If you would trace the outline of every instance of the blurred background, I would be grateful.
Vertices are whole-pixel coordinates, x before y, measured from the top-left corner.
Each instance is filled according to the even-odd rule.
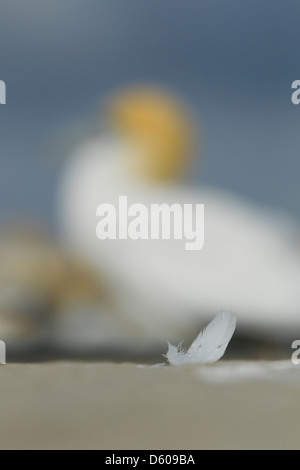
[[[192,108],[199,117],[201,133],[201,150],[193,177],[195,186],[211,185],[283,213],[298,223],[300,218],[300,202],[299,183],[300,159],[299,109],[291,103],[291,82],[299,78],[298,53],[300,4],[296,1],[245,1],[238,3],[232,0],[163,2],[156,0],[150,2],[110,0],[45,0],[41,2],[37,0],[2,0],[0,8],[0,79],[5,81],[7,88],[7,104],[0,107],[0,227],[4,233],[15,223],[50,234],[51,242],[37,254],[39,267],[33,272],[35,294],[5,293],[4,298],[18,297],[21,306],[17,316],[30,315],[30,325],[22,326],[20,336],[23,345],[25,329],[30,339],[35,335],[36,321],[32,312],[34,303],[39,319],[41,310],[49,310],[65,288],[65,279],[75,275],[74,262],[53,241],[59,232],[57,212],[57,192],[64,160],[70,151],[95,128],[95,110],[103,98],[119,88],[136,83],[153,83],[179,94]],[[51,271],[54,262],[51,284],[51,302],[43,297],[44,293],[36,281]],[[85,267],[80,266],[73,287],[86,283]],[[10,246],[12,254],[7,260],[8,266],[19,263],[15,246]],[[92,280],[84,290],[92,291],[97,299],[98,291]],[[20,273],[5,280],[5,290],[14,276],[24,279]],[[30,249],[37,246],[30,233]],[[25,267],[26,277],[31,268]],[[28,308],[23,307],[29,297]]]

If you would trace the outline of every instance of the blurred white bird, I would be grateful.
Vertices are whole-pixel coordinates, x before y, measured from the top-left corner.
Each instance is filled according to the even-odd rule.
[[[60,227],[67,247],[81,256],[106,275],[113,289],[118,307],[123,316],[139,326],[147,337],[159,339],[180,340],[187,327],[202,324],[212,313],[221,309],[229,309],[237,313],[240,328],[260,334],[268,334],[280,337],[300,330],[300,254],[292,235],[292,226],[280,215],[261,209],[237,196],[224,191],[203,186],[199,187],[184,183],[184,176],[190,165],[192,154],[199,151],[195,121],[189,109],[175,97],[161,90],[134,87],[111,96],[103,110],[102,121],[106,123],[105,130],[96,137],[83,143],[66,162],[58,197]],[[205,245],[201,251],[186,251],[182,240],[99,240],[96,236],[96,209],[100,203],[111,203],[117,207],[119,195],[127,195],[129,204],[142,203],[148,206],[154,203],[188,203],[205,205]]]

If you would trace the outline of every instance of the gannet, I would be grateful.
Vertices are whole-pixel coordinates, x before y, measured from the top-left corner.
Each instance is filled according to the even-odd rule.
[[[61,235],[67,248],[82,257],[101,273],[105,273],[114,293],[119,310],[124,317],[137,324],[147,337],[154,338],[181,339],[182,332],[193,325],[204,322],[214,314],[223,309],[237,313],[239,329],[276,338],[300,333],[300,251],[294,238],[293,226],[288,219],[270,209],[264,209],[234,193],[202,184],[192,184],[187,176],[193,172],[193,162],[200,156],[201,142],[198,133],[198,121],[188,105],[176,95],[157,87],[145,86],[132,86],[118,91],[107,98],[102,108],[98,135],[81,143],[67,159],[61,178],[57,201]],[[117,206],[120,195],[127,196],[129,204],[142,203],[147,206],[156,203],[205,204],[205,240],[203,249],[196,251],[184,250],[184,242],[177,240],[99,240],[96,235],[97,216],[96,209],[102,202]]]

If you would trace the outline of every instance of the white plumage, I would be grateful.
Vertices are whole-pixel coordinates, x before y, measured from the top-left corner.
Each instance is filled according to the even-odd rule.
[[[83,147],[71,159],[63,179],[59,201],[62,231],[68,248],[83,256],[97,269],[108,276],[115,294],[125,314],[131,316],[150,333],[164,337],[173,331],[176,338],[181,338],[180,329],[190,321],[198,322],[207,319],[209,313],[226,307],[238,312],[241,326],[262,333],[281,335],[289,334],[292,329],[300,326],[300,253],[293,236],[293,227],[278,215],[258,208],[225,191],[205,187],[193,188],[179,184],[154,186],[136,181],[126,170],[126,151],[121,149],[117,142],[99,138]],[[141,202],[147,205],[157,202],[178,203],[205,203],[205,242],[203,250],[196,252],[186,252],[182,241],[123,240],[98,240],[96,236],[96,207],[103,202],[118,205],[119,194],[127,194],[129,203]]]

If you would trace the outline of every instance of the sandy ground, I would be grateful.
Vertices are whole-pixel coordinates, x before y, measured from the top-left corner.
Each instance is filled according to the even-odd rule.
[[[215,365],[202,367],[194,366],[176,368],[166,367],[159,368],[143,367],[132,364],[65,362],[38,364],[7,365],[0,367],[1,380],[0,425],[0,449],[7,449],[189,449],[300,449],[298,432],[300,423],[299,399],[300,393],[300,366],[294,366],[289,362],[246,362],[224,361]]]

